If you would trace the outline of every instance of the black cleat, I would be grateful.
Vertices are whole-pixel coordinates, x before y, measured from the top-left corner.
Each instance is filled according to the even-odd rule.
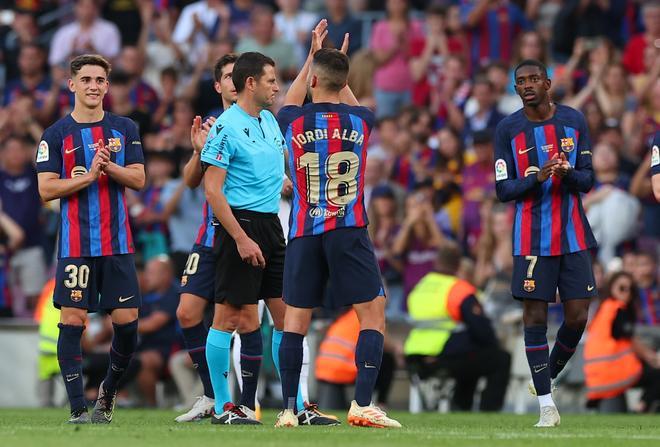
[[[95,424],[108,424],[112,421],[116,398],[117,391],[116,390],[111,394],[105,393],[103,381],[99,388],[98,396],[91,418],[91,422]]]
[[[227,403],[223,408],[224,412],[220,415],[214,414],[211,420],[212,424],[237,425],[263,425],[256,418],[255,412],[244,406],[237,406],[232,403]]]
[[[317,404],[313,404],[305,403],[305,408],[298,413],[297,416],[299,425],[318,425],[331,426],[340,425],[340,421],[334,416],[325,414],[319,411]]]
[[[71,412],[70,418],[67,423],[70,424],[90,424],[90,419],[89,414],[87,408],[82,409]]]

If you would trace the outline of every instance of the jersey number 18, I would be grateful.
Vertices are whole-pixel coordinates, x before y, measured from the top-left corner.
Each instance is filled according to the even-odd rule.
[[[360,161],[358,155],[352,152],[343,151],[329,155],[324,162],[324,166],[327,179],[325,186],[325,199],[329,204],[339,207],[345,206],[356,199],[358,191],[357,182]],[[321,167],[320,154],[315,152],[306,152],[296,160],[298,170],[304,169],[306,178],[307,203],[318,204],[321,198]]]

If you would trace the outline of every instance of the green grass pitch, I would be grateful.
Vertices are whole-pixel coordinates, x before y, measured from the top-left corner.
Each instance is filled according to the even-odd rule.
[[[263,418],[264,425],[259,427],[235,427],[211,425],[209,421],[189,424],[177,424],[172,420],[177,414],[171,411],[118,409],[110,426],[71,426],[62,422],[69,416],[64,409],[22,410],[0,410],[0,445],[4,447],[92,446],[97,447],[119,447],[142,446],[167,447],[173,446],[224,447],[236,446],[257,447],[277,446],[288,447],[340,447],[395,446],[399,447],[444,446],[458,447],[467,446],[539,447],[547,445],[552,447],[575,446],[579,447],[660,446],[660,417],[629,415],[563,415],[561,427],[541,430],[531,427],[537,421],[534,415],[519,416],[507,414],[444,414],[430,413],[418,415],[392,412],[392,416],[400,420],[405,428],[398,430],[381,430],[350,427],[344,423],[337,428],[301,427],[294,429],[277,429],[273,427],[276,412],[266,411]]]

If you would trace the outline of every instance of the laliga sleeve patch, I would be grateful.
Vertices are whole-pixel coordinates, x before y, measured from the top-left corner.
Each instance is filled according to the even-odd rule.
[[[495,163],[495,177],[496,181],[506,180],[508,177],[507,167],[506,162],[502,159],[498,159]]]
[[[651,167],[656,167],[654,166],[660,165],[660,149],[658,145],[654,145],[652,149],[651,163]]]
[[[43,140],[39,143],[36,161],[38,163],[43,162],[47,162],[49,159],[49,147],[48,143],[44,140]]]

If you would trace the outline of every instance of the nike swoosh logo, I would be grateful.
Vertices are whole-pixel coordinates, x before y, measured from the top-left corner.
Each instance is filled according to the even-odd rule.
[[[76,375],[67,375],[66,377],[66,381],[69,382],[70,382],[79,378],[79,374],[74,374]]]
[[[522,150],[524,149],[519,149],[518,153],[521,155],[526,153],[534,149],[535,147],[533,146],[531,147],[527,147],[529,148]]]
[[[594,290],[595,287],[590,285],[591,286],[587,286],[587,291],[589,291],[589,292]]]
[[[76,151],[78,149],[82,147],[83,146],[78,146],[72,149],[67,149],[65,150],[65,154],[69,154]]]
[[[370,369],[376,369],[376,366],[375,365],[371,365],[366,362],[365,361],[364,367]]]
[[[543,365],[543,366],[539,368],[535,367],[532,369],[534,369],[534,373],[538,373],[542,371],[547,368],[547,365]]]
[[[120,296],[118,299],[119,302],[122,303],[127,301],[133,298],[134,296],[133,294],[132,296],[126,297],[125,298]]]

